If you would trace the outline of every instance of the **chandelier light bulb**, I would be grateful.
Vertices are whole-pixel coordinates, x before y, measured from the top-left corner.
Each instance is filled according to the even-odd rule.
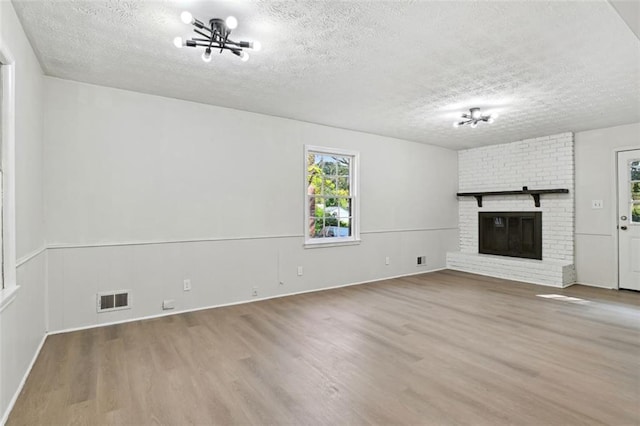
[[[249,59],[249,55],[245,52],[244,51],[242,52],[241,53],[240,57],[243,62],[247,62]]]
[[[237,28],[238,23],[237,19],[233,16],[230,16],[226,18],[225,23],[228,29],[232,30],[236,28]]]
[[[251,46],[254,51],[260,51],[262,48],[262,46],[260,42],[258,41],[254,41]]]
[[[478,108],[475,108],[471,109],[471,118],[474,119],[479,119],[481,115],[480,109]]]
[[[183,46],[183,41],[182,37],[175,37],[173,41],[173,44],[178,48],[182,48]]]
[[[476,128],[477,126],[477,122],[472,122],[470,125],[471,128]]]
[[[207,63],[211,62],[212,58],[210,49],[207,49],[202,55],[202,60]]]
[[[494,123],[494,121],[495,121],[493,116],[490,116],[488,120],[486,121],[490,124]]]
[[[453,127],[456,128],[460,127],[459,126],[459,121],[458,123],[457,121],[453,123]]]
[[[194,20],[193,16],[190,12],[186,11],[183,11],[181,14],[181,18],[182,22],[186,24],[190,24],[194,22]]]

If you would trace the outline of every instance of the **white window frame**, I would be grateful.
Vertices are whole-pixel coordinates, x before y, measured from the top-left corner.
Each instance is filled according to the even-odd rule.
[[[1,114],[2,138],[1,157],[3,177],[2,188],[2,233],[0,240],[3,250],[2,262],[3,278],[0,288],[0,313],[14,300],[19,288],[16,278],[16,253],[15,208],[15,61],[4,40],[0,36],[0,71],[2,75],[2,107]]]
[[[327,247],[334,246],[351,245],[360,243],[360,213],[359,180],[359,152],[355,151],[333,148],[310,145],[305,145],[304,150],[303,168],[304,182],[304,242],[305,248]],[[308,177],[307,158],[310,153],[316,153],[326,155],[344,156],[351,157],[350,168],[350,194],[352,198],[352,210],[351,214],[352,228],[352,235],[348,237],[337,237],[311,238],[309,234],[309,223],[310,219],[308,197]]]

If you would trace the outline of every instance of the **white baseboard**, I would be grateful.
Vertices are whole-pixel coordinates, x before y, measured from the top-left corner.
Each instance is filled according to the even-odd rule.
[[[32,369],[39,355],[44,344],[48,334],[45,332],[31,361],[21,380],[21,381],[13,396],[8,405],[0,421],[0,425],[4,426],[7,421],[10,414],[21,392]]]
[[[604,289],[617,290],[619,290],[619,287],[617,286],[603,284],[599,284],[584,282],[579,281],[575,284],[586,286]]]
[[[422,270],[417,272],[386,277],[368,281],[362,281],[334,286],[307,290],[253,299],[244,300],[222,304],[212,305],[189,309],[161,313],[159,314],[139,317],[105,323],[76,327],[53,331],[48,332],[49,335],[60,334],[77,331],[102,327],[131,322],[143,320],[151,319],[197,311],[238,305],[285,297],[322,291],[372,283],[376,282],[405,277],[440,271],[448,268],[444,267],[426,270]]]

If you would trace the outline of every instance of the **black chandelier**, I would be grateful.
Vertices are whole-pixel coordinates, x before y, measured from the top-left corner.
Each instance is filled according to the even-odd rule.
[[[190,12],[184,11],[181,15],[182,22],[186,24],[191,24],[195,27],[194,32],[199,35],[189,40],[185,40],[181,37],[174,38],[174,45],[179,48],[184,47],[204,47],[205,49],[202,55],[203,62],[210,62],[211,58],[212,50],[219,49],[219,53],[228,50],[245,61],[249,60],[249,55],[242,49],[252,49],[258,52],[261,48],[261,44],[257,42],[242,41],[236,42],[228,38],[232,30],[237,27],[238,23],[236,17],[230,16],[225,19],[214,18],[210,19],[208,26],[194,17]]]
[[[479,122],[486,122],[492,124],[497,116],[497,114],[482,115],[480,108],[470,108],[469,113],[463,113],[461,116],[463,120],[454,122],[452,126],[457,127],[468,125],[473,128],[475,128]]]

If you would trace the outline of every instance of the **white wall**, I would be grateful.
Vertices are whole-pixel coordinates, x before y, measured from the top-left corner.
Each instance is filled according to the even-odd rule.
[[[48,242],[55,249],[49,250],[51,330],[57,330],[162,313],[162,299],[175,299],[178,310],[249,300],[252,286],[259,286],[259,298],[418,272],[445,267],[445,251],[457,249],[457,155],[454,151],[405,141],[251,113],[45,77],[46,88],[45,113],[45,178]],[[361,245],[347,247],[303,249],[303,144],[358,150],[361,155]],[[113,289],[132,289],[132,310],[97,315],[95,311],[95,292]],[[417,269],[415,256],[427,255],[427,267]],[[182,279],[191,278],[193,291],[182,292]],[[304,266],[304,276],[296,276],[297,266]],[[392,258],[389,267],[384,264],[385,256]]]
[[[43,84],[42,71],[18,20],[11,3],[7,1],[0,1],[0,35],[15,58],[16,132],[16,238],[18,263],[17,282],[21,287],[14,301],[0,313],[0,416],[4,416],[43,338],[45,331],[46,256],[41,250],[44,245],[42,173],[43,168],[42,153],[43,116],[42,112]]]
[[[578,283],[609,288],[617,288],[616,205],[616,190],[615,149],[632,148],[640,149],[640,123],[575,133],[576,201],[576,257],[577,277]],[[601,209],[591,209],[591,200],[603,200],[605,206]]]

